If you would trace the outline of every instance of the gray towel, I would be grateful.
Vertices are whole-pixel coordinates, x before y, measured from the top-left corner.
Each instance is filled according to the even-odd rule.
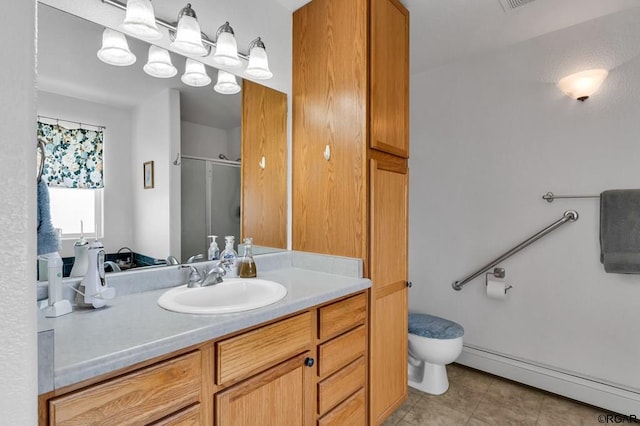
[[[49,195],[48,187],[43,178],[39,183],[38,181],[37,192],[37,254],[40,255],[58,251],[59,242],[57,233],[51,221]]]
[[[609,273],[640,274],[640,188],[631,190],[609,190],[602,193],[600,199],[600,229],[601,261],[604,265],[605,271]]]

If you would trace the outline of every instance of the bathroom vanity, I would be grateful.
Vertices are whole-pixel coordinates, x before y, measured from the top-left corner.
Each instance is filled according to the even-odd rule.
[[[166,288],[124,295],[113,300],[107,308],[100,310],[76,310],[72,314],[54,319],[40,318],[39,329],[53,328],[55,337],[53,388],[42,392],[39,399],[39,424],[44,425],[89,424],[150,424],[165,425],[188,424],[216,425],[235,424],[254,425],[267,416],[276,424],[366,424],[366,398],[368,291],[370,281],[362,278],[362,264],[357,260],[292,252],[258,256],[259,277],[279,282],[287,288],[288,295],[279,302],[259,309],[224,315],[197,315],[174,313],[160,308],[156,302]]]

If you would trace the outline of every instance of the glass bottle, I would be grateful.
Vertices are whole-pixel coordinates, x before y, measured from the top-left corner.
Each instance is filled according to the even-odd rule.
[[[243,240],[244,246],[244,253],[240,261],[239,272],[239,276],[242,278],[255,278],[257,274],[256,266],[253,258],[252,247],[253,243],[252,238],[246,238]]]
[[[225,249],[220,255],[221,262],[221,266],[225,269],[225,278],[234,278],[238,276],[237,265],[237,254],[233,247],[234,247],[234,240],[235,240],[233,236],[225,236]]]

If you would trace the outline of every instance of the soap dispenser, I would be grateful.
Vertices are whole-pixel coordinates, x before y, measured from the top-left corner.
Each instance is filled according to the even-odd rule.
[[[83,227],[83,222],[81,219],[80,224],[81,232],[81,236],[79,240],[75,241],[73,248],[74,248],[74,262],[69,277],[81,277],[85,275],[87,270],[88,260],[88,254],[89,242],[84,238]]]
[[[225,277],[229,278],[233,278],[237,277],[237,252],[233,249],[235,240],[233,236],[225,236],[225,248],[220,256],[222,261],[221,265],[225,271]]]
[[[240,278],[255,278],[257,274],[256,266],[253,257],[252,248],[253,242],[252,238],[248,238],[243,239],[244,248],[244,252],[239,264],[239,274]]]
[[[217,236],[215,235],[211,235],[207,237],[211,239],[211,242],[208,251],[208,260],[218,260],[219,258],[219,249],[217,243]]]

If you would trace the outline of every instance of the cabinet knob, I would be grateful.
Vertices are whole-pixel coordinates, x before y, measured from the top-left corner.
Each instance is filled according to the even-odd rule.
[[[412,282],[408,281],[407,280],[406,286],[410,288],[412,287]]]
[[[308,367],[312,367],[314,364],[314,359],[310,357],[307,357],[304,362],[304,364]]]

